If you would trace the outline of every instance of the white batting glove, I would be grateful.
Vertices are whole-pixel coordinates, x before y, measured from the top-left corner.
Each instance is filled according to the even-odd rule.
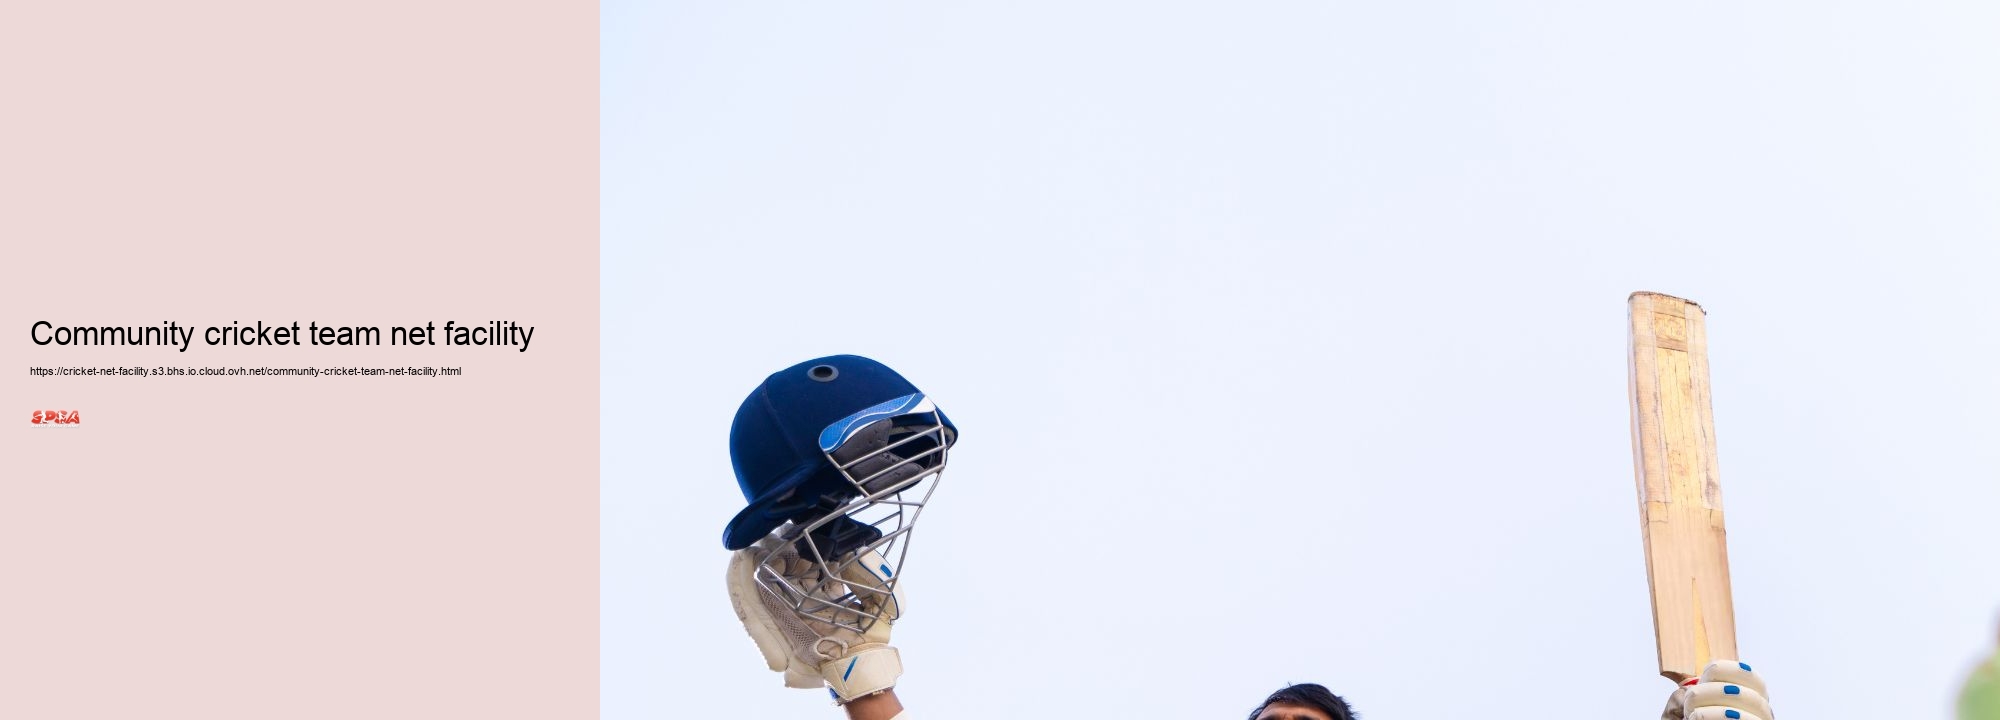
[[[752,547],[732,553],[726,582],[733,607],[772,671],[783,673],[787,688],[830,688],[839,704],[892,688],[902,672],[898,651],[888,645],[893,620],[902,610],[902,581],[897,581],[893,599],[873,599],[881,596],[863,593],[863,610],[883,617],[864,634],[804,617],[757,583],[758,557],[769,551],[774,567],[797,587],[810,587],[818,566],[800,558],[790,544],[767,537]],[[866,575],[887,564],[871,552],[861,562],[849,564],[844,572]],[[826,595],[838,594],[838,583],[819,583]],[[876,584],[881,578],[856,576],[855,581]]]
[[[1662,720],[1772,720],[1773,716],[1766,694],[1765,684],[1748,664],[1733,660],[1714,660],[1706,667],[1698,678],[1685,684],[1672,695],[1662,715]]]

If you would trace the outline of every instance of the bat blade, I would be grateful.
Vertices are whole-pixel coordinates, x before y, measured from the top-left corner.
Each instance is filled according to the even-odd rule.
[[[1629,388],[1636,479],[1661,674],[1678,682],[1697,676],[1712,658],[1738,658],[1709,379],[1704,310],[1691,301],[1656,293],[1640,292],[1630,296]]]

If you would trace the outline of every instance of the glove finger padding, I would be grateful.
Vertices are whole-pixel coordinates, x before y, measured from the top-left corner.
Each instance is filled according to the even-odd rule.
[[[1662,720],[1769,720],[1774,717],[1765,694],[1765,683],[1748,664],[1733,660],[1716,660],[1707,665],[1697,679],[1676,690],[1662,714]]]
[[[1751,668],[1749,664],[1734,660],[1716,660],[1706,666],[1699,678],[1701,684],[1722,683],[1734,684],[1751,689],[1761,695],[1767,696],[1767,691],[1763,681]]]
[[[751,581],[761,604],[779,630],[785,652],[796,661],[792,664],[815,670],[826,658],[818,652],[819,642],[830,627],[813,621],[799,612],[785,599],[759,583],[753,555]],[[814,564],[799,557],[790,545],[770,537],[758,542],[754,549],[770,553],[763,562],[778,573],[781,579],[789,588],[787,592],[797,593],[808,602],[825,602],[832,588],[820,578]]]
[[[1698,708],[1686,716],[1686,720],[1765,720],[1767,719],[1754,713],[1735,709],[1715,707]]]
[[[757,582],[758,556],[773,546],[771,542],[761,541],[751,548],[733,553],[728,572],[728,590],[733,608],[772,671],[783,673],[785,686],[794,688],[815,689],[823,686],[818,669],[818,659],[801,655],[800,649],[810,647],[819,637],[786,605]]]
[[[1731,683],[1716,683],[1702,682],[1687,689],[1688,694],[1686,704],[1691,714],[1695,711],[1711,708],[1734,709],[1756,715],[1761,718],[1771,718],[1770,704],[1760,693],[1748,686]]]
[[[733,552],[727,571],[727,587],[733,609],[763,656],[770,670],[784,673],[791,664],[792,644],[766,601],[766,596],[755,581],[757,563],[750,549]]]
[[[841,569],[842,579],[859,602],[862,611],[876,619],[859,638],[862,643],[889,643],[892,626],[900,616],[903,608],[902,581],[889,583],[895,572],[880,555],[870,550],[862,554],[857,561]]]

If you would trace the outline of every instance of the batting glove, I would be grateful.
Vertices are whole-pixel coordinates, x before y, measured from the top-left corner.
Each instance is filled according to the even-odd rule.
[[[1771,720],[1773,716],[1766,695],[1765,684],[1748,664],[1733,660],[1717,660],[1710,663],[1696,679],[1688,681],[1672,695],[1662,715],[1662,720]]]
[[[898,580],[893,597],[861,593],[861,609],[882,618],[862,634],[801,615],[757,582],[758,558],[770,553],[769,564],[796,587],[819,587],[822,599],[840,592],[840,583],[816,581],[817,565],[801,559],[790,544],[768,537],[752,547],[732,553],[726,582],[733,607],[772,671],[782,672],[787,688],[830,688],[839,704],[892,688],[902,672],[898,651],[888,645],[893,619],[902,612],[902,582]],[[868,574],[887,564],[869,552],[862,562],[848,564],[843,573]],[[855,582],[873,585],[882,579],[856,576]]]

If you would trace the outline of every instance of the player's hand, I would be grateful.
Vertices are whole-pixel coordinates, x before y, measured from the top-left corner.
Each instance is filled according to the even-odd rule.
[[[1773,716],[1766,695],[1765,684],[1748,664],[1733,660],[1715,660],[1708,665],[1696,680],[1692,680],[1675,691],[1662,714],[1662,720],[1772,720]]]
[[[732,553],[726,582],[733,607],[772,671],[784,673],[785,686],[796,688],[829,687],[841,703],[892,688],[902,671],[898,651],[888,645],[893,620],[902,613],[902,581],[898,581],[892,598],[863,592],[848,600],[865,612],[882,617],[863,634],[801,615],[757,582],[758,558],[770,554],[769,564],[796,588],[816,588],[815,597],[831,601],[846,593],[842,583],[819,578],[817,564],[800,559],[791,545],[768,537],[752,547]],[[865,557],[863,562],[846,564],[845,573],[867,574],[887,565],[878,557]],[[855,577],[857,583],[877,584],[881,578]]]

